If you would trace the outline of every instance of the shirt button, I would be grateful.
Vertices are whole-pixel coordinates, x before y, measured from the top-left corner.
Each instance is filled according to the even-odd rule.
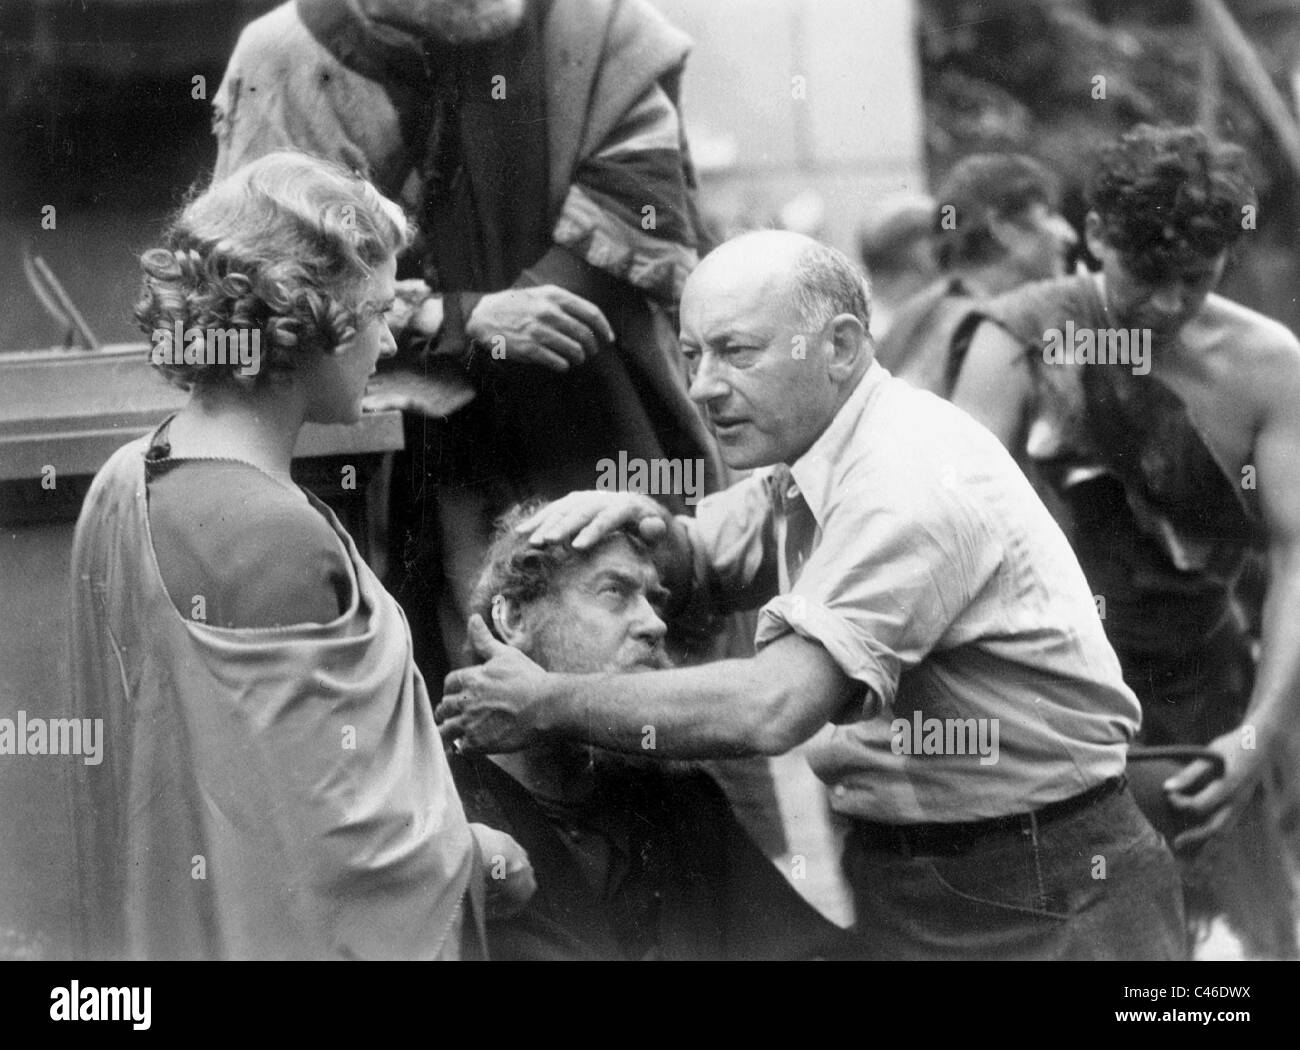
[[[842,784],[836,784],[833,789],[833,794],[837,797],[843,798],[847,793],[847,788]]]

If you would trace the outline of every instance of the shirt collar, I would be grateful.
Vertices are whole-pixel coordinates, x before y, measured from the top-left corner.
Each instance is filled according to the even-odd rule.
[[[874,360],[853,391],[822,433],[804,454],[791,465],[779,464],[773,468],[769,480],[773,495],[787,500],[801,495],[820,527],[834,489],[836,468],[844,461],[872,394],[889,378],[889,373]]]

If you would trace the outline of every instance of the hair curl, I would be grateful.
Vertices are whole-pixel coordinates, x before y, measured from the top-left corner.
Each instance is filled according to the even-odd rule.
[[[1239,146],[1212,141],[1199,127],[1138,125],[1102,151],[1085,192],[1087,203],[1101,220],[1101,236],[1140,277],[1158,279],[1189,264],[1215,257],[1234,246],[1243,234],[1243,207],[1257,203],[1247,156]]]
[[[269,373],[290,371],[301,353],[331,351],[370,319],[359,300],[361,285],[376,266],[411,243],[411,229],[399,206],[381,195],[369,182],[339,166],[304,153],[279,150],[249,163],[187,202],[168,230],[163,244],[142,254],[143,286],[135,308],[135,320],[147,336],[159,331],[228,329],[260,332],[263,366],[256,380],[263,381]],[[169,381],[188,390],[228,382],[238,363],[153,363]]]

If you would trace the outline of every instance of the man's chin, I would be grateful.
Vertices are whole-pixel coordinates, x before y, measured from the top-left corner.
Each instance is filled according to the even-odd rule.
[[[768,466],[779,461],[775,454],[739,441],[726,441],[720,439],[717,445],[720,457],[728,467],[734,470],[750,470]]]

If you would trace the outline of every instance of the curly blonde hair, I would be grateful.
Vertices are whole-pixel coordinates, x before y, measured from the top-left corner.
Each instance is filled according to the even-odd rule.
[[[399,205],[381,195],[369,182],[339,166],[304,153],[279,150],[247,164],[185,205],[166,233],[163,245],[142,254],[143,284],[134,315],[145,335],[161,331],[226,329],[260,332],[263,366],[257,378],[294,369],[294,359],[305,353],[330,351],[368,320],[358,299],[362,283],[379,264],[411,243],[412,230]],[[238,364],[162,362],[153,365],[176,385],[191,389],[228,382]]]

